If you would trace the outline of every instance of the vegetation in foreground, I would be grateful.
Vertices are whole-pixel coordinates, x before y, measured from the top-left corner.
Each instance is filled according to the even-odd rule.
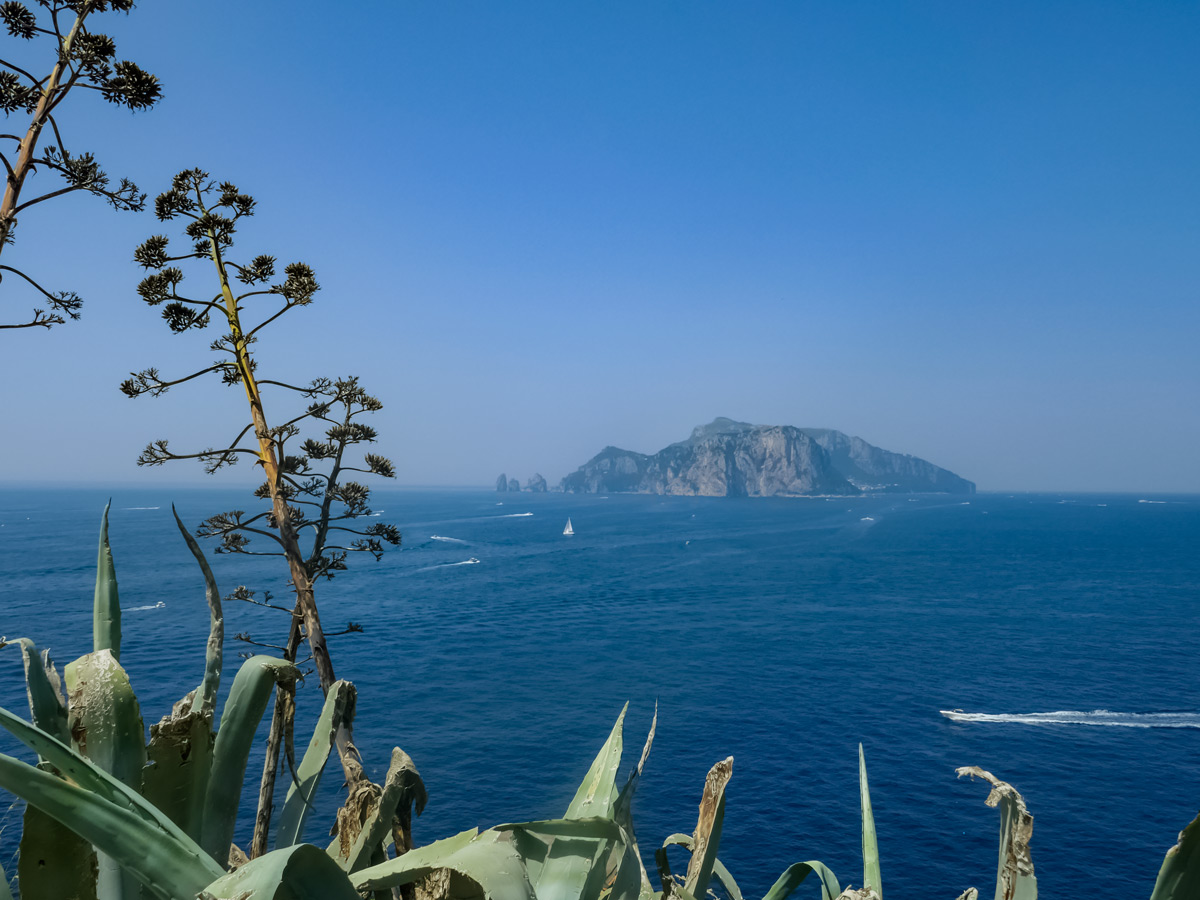
[[[121,615],[105,510],[101,528],[93,617],[93,651],[66,666],[61,676],[49,657],[25,637],[0,642],[21,647],[31,720],[0,709],[0,725],[39,756],[36,766],[0,753],[0,787],[27,801],[16,880],[22,900],[345,900],[402,898],[428,900],[697,900],[719,886],[731,900],[744,900],[735,880],[718,857],[732,757],[715,764],[707,776],[693,833],[669,835],[655,854],[659,890],[654,888],[641,858],[632,823],[632,800],[654,738],[653,724],[637,763],[618,787],[624,709],[562,817],[472,829],[416,849],[411,844],[412,812],[421,813],[428,795],[415,764],[401,748],[394,748],[384,785],[354,786],[336,816],[333,841],[324,849],[303,841],[316,792],[339,727],[353,719],[355,687],[344,680],[332,685],[305,753],[297,763],[289,747],[290,784],[270,850],[250,860],[232,841],[253,740],[274,687],[300,675],[292,661],[253,655],[239,667],[219,718],[215,711],[223,663],[224,617],[216,582],[198,545],[176,516],[177,523],[204,576],[211,626],[202,681],[145,735],[139,703],[120,661]],[[980,768],[966,767],[957,774],[981,778],[993,786],[986,802],[1001,813],[996,900],[1035,900],[1038,890],[1029,849],[1033,819],[1016,789]],[[832,871],[818,860],[800,861],[784,871],[762,900],[784,900],[813,875],[820,900],[882,900],[883,888],[865,761],[859,746],[863,870],[860,886],[843,888]],[[1200,896],[1200,815],[1167,853],[1150,900],[1189,900]],[[665,848],[679,845],[691,852],[683,876],[672,875]],[[8,879],[0,875],[0,900],[13,900]],[[969,887],[958,900],[977,899],[979,891]]]

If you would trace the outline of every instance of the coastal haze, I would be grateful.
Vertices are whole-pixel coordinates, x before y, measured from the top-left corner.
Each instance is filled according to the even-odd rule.
[[[197,17],[185,6],[146,3],[111,26],[121,51],[156,72],[166,87],[161,107],[139,116],[72,99],[71,126],[114,176],[131,175],[153,198],[181,167],[200,165],[258,198],[257,216],[239,226],[239,248],[310,262],[323,286],[313,306],[285,320],[257,347],[263,368],[287,382],[354,372],[386,405],[373,423],[402,484],[492,486],[499,470],[558,481],[608,444],[651,455],[715,416],[834,430],[936,463],[988,490],[1198,491],[1198,387],[1200,177],[1197,171],[1200,7],[1181,5],[776,4],[646,8],[642,3],[473,5],[354,3],[331,16],[324,5],[215,2]],[[2,333],[8,436],[0,450],[5,480],[241,485],[242,471],[208,481],[196,464],[139,472],[133,460],[151,438],[198,449],[231,437],[244,425],[232,390],[202,380],[135,403],[116,391],[129,372],[156,365],[168,376],[211,363],[206,340],[171,335],[135,295],[134,246],[164,228],[149,215],[116,214],[92,197],[68,197],[22,214],[22,236],[4,258],[85,296],[84,319],[47,333]],[[58,245],[33,239],[52,228]]]

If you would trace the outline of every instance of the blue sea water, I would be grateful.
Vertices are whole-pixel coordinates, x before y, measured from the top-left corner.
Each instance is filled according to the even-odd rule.
[[[984,806],[987,786],[954,778],[955,766],[980,765],[1021,789],[1035,817],[1032,851],[1043,896],[1148,897],[1164,853],[1200,808],[1200,681],[1196,678],[1200,582],[1200,498],[1195,496],[1069,495],[885,496],[856,499],[748,500],[414,490],[376,493],[375,506],[404,531],[404,548],[377,562],[361,558],[317,594],[328,632],[359,621],[365,632],[330,638],[336,672],[359,686],[357,741],[377,775],[395,744],[412,754],[429,789],[430,803],[415,827],[419,844],[477,825],[560,815],[624,703],[630,701],[624,766],[634,764],[657,700],[658,732],[635,806],[637,833],[645,857],[670,833],[692,831],[706,769],[727,755],[735,758],[720,854],[748,898],[761,895],[792,861],[821,858],[846,883],[861,884],[856,745],[865,746],[885,884],[891,897],[954,896],[972,884],[989,896],[995,879],[998,813]],[[111,534],[125,614],[123,656],[149,725],[199,682],[208,620],[202,582],[169,516],[172,501],[189,524],[249,500],[238,492],[123,488],[112,492]],[[105,491],[7,489],[0,491],[0,635],[32,637],[62,664],[89,649],[96,534]],[[279,560],[213,557],[223,592],[242,584],[287,598]],[[231,638],[235,631],[282,643],[285,614],[239,603],[226,609],[229,657],[248,648]],[[0,705],[24,709],[19,651],[0,652]],[[0,801],[0,863],[9,871],[20,809]],[[300,694],[301,734],[316,717],[320,696],[313,677]],[[340,779],[332,764],[316,821],[330,821]],[[950,721],[943,710],[986,715],[977,721]],[[237,842],[246,844],[251,820],[244,816]],[[817,885],[804,884],[798,897],[818,897]],[[569,515],[577,534],[560,533]]]

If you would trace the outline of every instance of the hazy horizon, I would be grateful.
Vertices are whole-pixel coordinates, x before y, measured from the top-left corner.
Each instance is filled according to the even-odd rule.
[[[197,166],[257,197],[258,214],[239,226],[236,255],[308,261],[323,287],[312,306],[289,314],[257,346],[262,372],[291,382],[355,373],[386,405],[372,422],[402,485],[490,486],[501,471],[524,482],[536,471],[553,484],[608,445],[652,454],[716,417],[840,430],[888,450],[921,457],[993,491],[1199,493],[1200,303],[1200,173],[1193,156],[1200,139],[1200,6],[1019,3],[989,9],[951,4],[558,5],[352,4],[330,15],[326,4],[214,2],[199,17],[190,7],[151,3],[103,20],[119,51],[162,78],[165,97],[156,110],[130,115],[93,96],[72,96],[57,115],[73,148],[92,151],[114,179],[129,175],[153,199],[180,169]],[[0,376],[8,387],[0,468],[6,481],[247,485],[258,478],[247,465],[209,480],[195,463],[139,472],[133,460],[150,439],[167,438],[181,451],[217,445],[242,427],[244,398],[212,379],[178,387],[162,398],[125,399],[116,385],[147,365],[174,376],[211,362],[210,331],[173,336],[137,296],[133,248],[151,234],[179,232],[151,214],[114,213],[95,197],[69,197],[28,210],[4,260],[86,298],[82,320],[49,331],[0,331]],[[7,278],[0,319],[13,321],[31,305]],[[215,290],[203,269],[189,269],[185,288]],[[26,187],[58,188],[58,180],[41,173]],[[295,405],[267,406],[282,421]]]

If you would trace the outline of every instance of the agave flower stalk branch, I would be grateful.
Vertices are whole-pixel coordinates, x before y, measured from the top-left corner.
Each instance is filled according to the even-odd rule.
[[[219,239],[213,226],[206,229],[212,260],[217,272],[238,373],[246,395],[259,448],[258,459],[264,470],[280,544],[283,548],[296,594],[298,610],[302,616],[323,692],[336,680],[304,560],[292,523],[291,511],[280,489],[280,471],[275,440],[267,422],[246,339],[241,325],[239,306],[231,288],[226,265],[222,257]],[[196,192],[197,203],[203,215],[208,215],[203,195],[197,185]]]
[[[246,395],[259,448],[258,458],[263,467],[278,535],[289,570],[296,595],[296,614],[302,621],[323,693],[327,692],[336,679],[316,604],[312,585],[292,521],[291,510],[280,488],[281,474],[275,439],[266,419],[260,391],[255,376],[247,339],[243,332],[238,302],[233,293],[215,227],[205,229],[211,257],[217,272],[237,370]],[[348,726],[344,723],[339,729],[337,745],[347,779],[351,784],[366,777],[361,760],[348,731]],[[207,217],[203,194],[198,183],[195,189],[198,208]],[[285,658],[295,659],[295,650]],[[297,620],[294,616],[293,631],[297,630]],[[293,643],[289,634],[289,650]],[[278,757],[278,746],[276,742],[276,761]]]
[[[91,6],[85,5],[78,14],[68,35],[62,40],[59,58],[46,81],[24,138],[20,143],[19,154],[8,178],[3,200],[0,204],[0,254],[9,240],[24,183],[34,164],[36,151],[41,133],[48,121],[58,93],[62,77],[71,53],[71,48],[82,27]]]
[[[0,140],[15,142],[15,161],[1,154],[6,176],[4,192],[0,202],[0,253],[13,241],[18,214],[31,207],[81,190],[104,198],[114,209],[132,211],[144,209],[145,196],[132,181],[123,178],[115,187],[90,152],[69,152],[53,114],[75,88],[97,91],[108,101],[135,111],[155,106],[162,93],[157,79],[128,60],[115,61],[116,46],[110,37],[88,29],[94,15],[110,10],[129,12],[134,0],[38,0],[38,4],[49,12],[51,28],[38,24],[37,16],[20,0],[0,3],[0,20],[10,36],[28,41],[47,36],[53,47],[54,63],[48,75],[40,78],[7,60],[0,60],[0,111],[7,115],[21,111],[31,116],[23,135],[2,134]],[[21,271],[5,265],[2,270],[20,275],[49,308],[35,308],[30,319],[0,325],[4,328],[52,327],[80,317],[81,299],[74,291],[49,291]],[[67,184],[22,200],[28,177],[40,169],[56,172]],[[59,23],[60,14],[73,14],[72,24],[65,34]],[[53,138],[43,142],[48,125]]]

